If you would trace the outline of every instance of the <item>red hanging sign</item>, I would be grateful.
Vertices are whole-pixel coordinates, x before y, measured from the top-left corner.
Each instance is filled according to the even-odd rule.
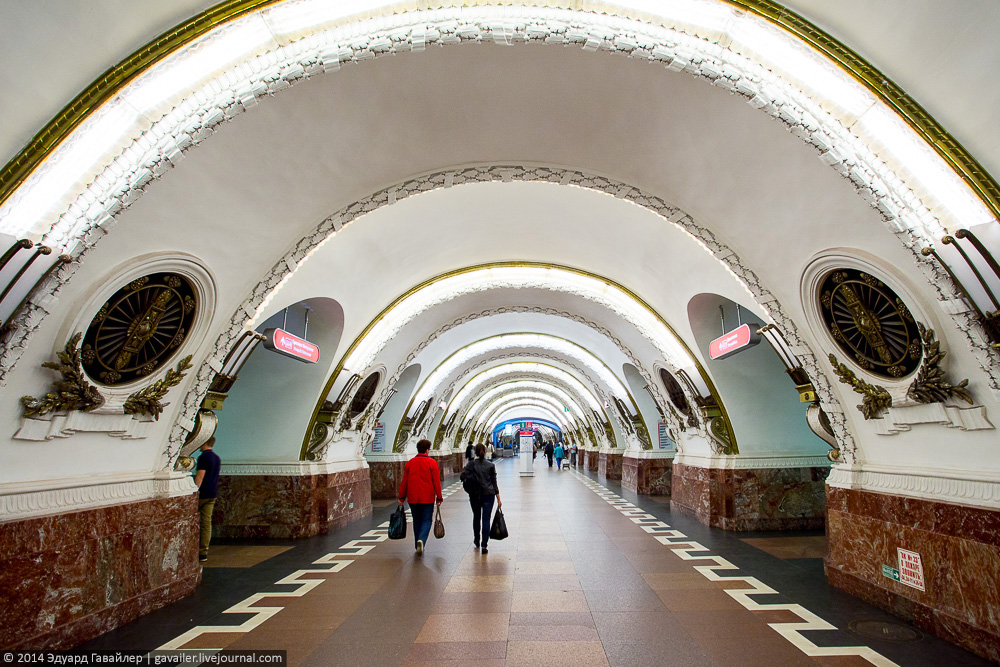
[[[265,348],[306,363],[318,363],[320,351],[317,345],[291,334],[279,328],[271,328],[264,331],[266,337],[263,343]]]
[[[757,345],[761,338],[756,332],[760,326],[756,324],[744,324],[737,328],[712,341],[709,348],[710,358],[714,360],[724,359],[745,349]]]

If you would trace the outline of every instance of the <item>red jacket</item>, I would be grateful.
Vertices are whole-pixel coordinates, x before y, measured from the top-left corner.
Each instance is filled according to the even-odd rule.
[[[418,454],[406,463],[399,491],[398,497],[411,503],[434,503],[435,497],[439,501],[443,501],[438,463],[426,454]]]

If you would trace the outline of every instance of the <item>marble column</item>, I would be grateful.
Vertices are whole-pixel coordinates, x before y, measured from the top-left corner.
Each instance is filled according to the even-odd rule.
[[[826,562],[826,572],[832,585],[900,616],[926,631],[938,635],[990,660],[1000,663],[1000,558],[1000,510],[973,507],[867,491],[827,486],[827,530],[829,553]],[[923,575],[924,591],[886,576],[882,567],[900,570],[900,549],[919,554]]]
[[[370,470],[371,494],[372,499],[397,499],[400,484],[408,457],[404,454],[365,454]]]
[[[827,467],[764,468],[706,468],[674,462],[672,476],[671,509],[693,517],[707,525],[728,530],[786,530],[817,529],[823,527],[825,502],[824,484],[829,471]]]
[[[583,455],[584,458],[583,465],[588,472],[597,473],[599,466],[599,454],[598,450],[584,450]]]
[[[672,469],[674,452],[663,452],[656,450],[649,450],[633,451],[629,450],[624,454],[622,462],[622,487],[641,495],[671,496]]]
[[[199,527],[196,493],[188,491],[182,496],[152,499],[34,517],[0,523],[0,613],[0,647],[11,649],[69,649],[194,592],[202,576],[197,559]]]
[[[443,485],[447,480],[451,480],[455,476],[454,465],[454,456],[450,450],[437,450],[431,449],[429,455],[439,464],[440,479]]]
[[[600,450],[598,462],[598,477],[609,480],[622,480],[622,465],[623,453],[612,449],[613,450]]]
[[[356,467],[340,470],[336,464],[310,463],[297,464],[224,464],[219,481],[219,494],[213,517],[213,535],[228,538],[300,538],[326,533],[372,512],[369,471],[367,467]],[[351,461],[352,466],[363,465],[363,462]]]

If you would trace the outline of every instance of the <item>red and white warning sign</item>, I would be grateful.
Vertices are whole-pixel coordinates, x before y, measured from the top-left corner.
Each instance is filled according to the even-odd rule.
[[[921,559],[920,554],[899,548],[897,548],[898,556],[899,582],[925,592],[925,585]]]

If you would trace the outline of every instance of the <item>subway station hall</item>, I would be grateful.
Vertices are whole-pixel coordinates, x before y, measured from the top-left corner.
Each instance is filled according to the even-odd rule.
[[[276,651],[286,666],[449,666],[974,666],[1000,663],[1000,39],[1000,3],[975,0],[0,0],[0,570],[0,651],[4,665],[62,655],[162,655],[194,664]]]

